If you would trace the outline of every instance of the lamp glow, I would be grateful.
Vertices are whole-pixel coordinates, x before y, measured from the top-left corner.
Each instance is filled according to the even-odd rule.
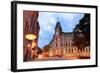
[[[32,40],[36,39],[36,35],[32,34],[28,34],[24,37],[29,40]]]

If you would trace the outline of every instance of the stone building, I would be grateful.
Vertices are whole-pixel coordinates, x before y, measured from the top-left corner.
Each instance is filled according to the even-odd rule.
[[[61,57],[65,55],[66,49],[73,48],[71,47],[75,48],[73,45],[73,40],[72,42],[73,36],[74,35],[70,32],[69,34],[68,32],[66,33],[62,32],[62,28],[61,27],[60,22],[57,22],[55,29],[55,35],[54,33],[53,39],[50,43],[49,46],[50,44],[49,55],[52,56],[57,56]]]

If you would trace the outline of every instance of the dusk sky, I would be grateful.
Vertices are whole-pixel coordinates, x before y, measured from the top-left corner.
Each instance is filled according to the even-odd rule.
[[[39,17],[38,18],[40,29],[39,34],[38,45],[41,49],[42,48],[46,45],[48,45],[53,38],[53,36],[55,32],[55,28],[57,21],[59,21],[61,25],[62,31],[63,32],[72,32],[74,27],[75,27],[75,25],[79,23],[79,21],[84,15],[85,14],[77,13],[64,13],[50,12],[39,12]]]

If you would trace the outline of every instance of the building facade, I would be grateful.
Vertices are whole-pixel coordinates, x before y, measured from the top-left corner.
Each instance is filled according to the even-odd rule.
[[[84,59],[89,58],[90,58],[90,45],[88,45],[84,47],[84,44],[83,47],[80,48],[80,49],[76,46],[78,45],[73,44],[76,42],[72,39],[76,39],[75,38],[76,33],[78,36],[84,36],[79,34],[84,34],[81,32],[74,33],[72,32],[65,32],[67,33],[62,32],[62,28],[61,27],[60,22],[57,22],[55,29],[55,33],[52,40],[49,45],[50,45],[49,54],[49,56],[54,57],[66,57],[68,59],[69,57],[69,59],[73,58],[71,59],[78,58],[86,58]],[[90,38],[89,33],[87,33],[91,31],[88,31],[88,32],[84,35],[89,37],[88,38]],[[77,40],[76,38],[77,41],[81,43],[82,42],[80,41],[84,39]],[[89,17],[87,16],[89,15],[85,15],[85,16],[81,21],[85,18],[86,20],[86,16]],[[83,40],[86,41],[81,44],[87,43],[87,40]],[[85,28],[88,28],[90,26],[85,26]],[[88,39],[86,38],[84,38],[86,39]],[[90,42],[89,40],[88,42]],[[85,24],[85,21],[84,22]]]
[[[35,51],[33,50],[37,48],[38,38],[40,26],[39,28],[39,22],[37,21],[39,14],[39,12],[37,11],[28,11],[24,10],[23,13],[23,46],[24,50],[23,48],[24,54],[23,52],[24,56],[24,61],[26,61],[31,60],[34,56]],[[35,36],[35,39],[34,40],[30,40],[26,38],[25,39],[26,35],[33,35]],[[28,37],[31,38],[30,36]],[[33,46],[35,47],[32,47]]]
[[[66,33],[62,32],[62,28],[61,27],[60,22],[57,22],[55,29],[55,33],[53,37],[53,39],[50,43],[49,46],[50,44],[49,55],[52,56],[57,56],[61,57],[65,55],[66,53],[66,49],[70,49],[68,48],[72,49],[70,48],[75,48],[73,45],[73,40],[72,42],[73,36],[73,34],[71,33]]]

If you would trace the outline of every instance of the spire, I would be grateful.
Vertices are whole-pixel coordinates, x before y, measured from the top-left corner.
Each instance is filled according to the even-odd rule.
[[[63,32],[62,31],[61,25],[59,21],[59,17],[57,17],[57,21],[55,29],[55,32],[59,33]]]

